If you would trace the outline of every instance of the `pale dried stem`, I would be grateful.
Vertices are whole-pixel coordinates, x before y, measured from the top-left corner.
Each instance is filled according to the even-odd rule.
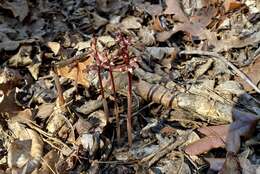
[[[63,112],[64,110],[65,112],[65,107],[60,107],[63,106],[65,105],[65,101],[63,95],[63,93],[60,82],[58,77],[56,68],[54,68],[54,77],[55,85],[57,90],[58,98],[59,106]]]

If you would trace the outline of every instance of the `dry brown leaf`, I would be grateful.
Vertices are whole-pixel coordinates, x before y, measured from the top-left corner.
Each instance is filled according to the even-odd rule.
[[[193,23],[188,21],[184,23],[179,23],[175,25],[173,29],[168,31],[165,31],[158,33],[156,39],[161,42],[163,42],[170,38],[172,35],[180,31],[182,31],[187,34],[193,36],[199,36],[201,40],[205,39],[205,35],[203,31],[204,29],[201,24],[197,23]]]
[[[25,77],[22,77],[18,70],[5,67],[6,68],[0,69],[0,88],[3,92],[4,94],[8,94],[9,92],[10,91],[16,87],[16,86],[21,85],[24,78]]]
[[[243,174],[258,174],[259,171],[257,171],[259,167],[258,165],[254,165],[247,159],[239,157],[239,163]],[[225,158],[204,158],[210,165],[210,169],[214,171],[220,171],[223,167],[224,164],[226,160]],[[225,165],[226,165],[224,170],[227,170],[227,167],[231,168],[230,164],[231,166],[233,162],[228,164],[227,165],[227,161]],[[236,166],[234,166],[232,167],[233,169],[231,170],[234,170]],[[227,160],[231,160],[229,159],[233,157],[228,157]],[[228,171],[225,172],[228,173]],[[229,154],[228,156],[230,156]],[[233,158],[232,160],[234,160]]]
[[[189,20],[185,13],[183,12],[180,1],[178,0],[166,0],[166,3],[167,7],[163,13],[164,14],[171,14],[175,15],[176,18],[183,22],[187,22]]]
[[[4,40],[1,41],[3,42],[0,42],[0,52],[2,49],[8,51],[13,51],[17,50],[18,47],[22,44],[30,44],[36,41],[36,39],[29,39],[17,41],[13,41],[7,38],[4,38],[6,39],[0,38]]]
[[[211,126],[198,129],[198,131],[206,135],[207,136],[189,145],[185,148],[185,152],[190,155],[198,155],[207,152],[212,149],[221,147],[224,148],[225,146],[225,140],[228,133],[229,125],[223,125],[219,126]]]
[[[22,46],[21,46],[18,52],[18,53],[13,56],[8,60],[9,66],[14,67],[22,66],[26,66],[32,63],[31,55],[32,47],[33,46],[28,45],[24,45]]]
[[[143,44],[147,45],[151,45],[155,44],[156,41],[155,40],[154,34],[155,34],[153,30],[152,30],[147,27],[143,27],[139,30],[138,34],[141,38],[142,45]]]
[[[126,29],[138,29],[142,27],[141,22],[142,24],[142,19],[134,16],[128,16],[122,20],[121,25]]]
[[[247,112],[241,111],[237,109],[233,109],[232,113],[233,117],[233,122],[230,126],[228,135],[226,143],[226,149],[228,152],[232,152],[236,153],[239,151],[241,142],[241,137],[245,138],[246,139],[250,138],[254,132],[256,128],[256,125],[259,119],[259,117],[256,117],[258,116]]]
[[[0,81],[1,97],[0,108],[1,112],[6,112],[12,115],[15,115],[17,112],[22,110],[23,109],[19,107],[15,101],[15,87],[21,85],[23,81],[25,78],[21,76],[21,75],[18,70],[7,68],[3,68],[5,69],[0,69]]]
[[[57,134],[62,127],[65,123],[66,122],[64,113],[63,113],[59,110],[55,110],[55,112],[54,112],[52,117],[50,118],[48,123],[46,127],[46,129],[47,129],[49,133],[53,134]]]
[[[169,57],[173,59],[175,58],[176,51],[177,51],[176,47],[146,47],[146,50],[152,57],[160,62],[167,57]]]
[[[189,145],[185,148],[185,152],[190,155],[194,156],[195,155],[199,155],[203,153],[206,153],[212,149],[216,148],[220,148],[220,147],[224,148],[225,146],[225,144],[219,137],[215,136],[207,136]]]
[[[99,130],[100,133],[102,133],[104,129],[107,124],[107,121],[104,111],[100,110],[98,110],[92,113],[88,116],[88,122],[89,122],[94,126],[95,126],[97,130]]]
[[[145,2],[143,3],[136,3],[137,10],[143,13],[147,13],[151,15],[151,16],[155,16],[161,14],[161,13],[163,9],[161,5],[159,4],[152,4],[149,2]]]
[[[217,7],[213,6],[208,6],[210,7],[199,9],[201,10],[197,10],[196,13],[195,13],[190,17],[190,21],[194,24],[198,25],[203,28],[204,28],[209,25],[212,21],[212,19],[216,17],[218,15],[218,11],[219,11]]]
[[[55,105],[54,103],[44,103],[40,105],[38,109],[37,115],[36,116],[40,118],[45,119],[47,118],[53,113]]]
[[[20,117],[17,119],[23,119],[21,120],[25,119],[28,120],[32,120],[32,111],[28,108],[22,111],[18,112],[16,117],[18,117]],[[13,118],[14,120],[15,118],[15,117]]]
[[[222,94],[234,94],[238,96],[239,96],[245,93],[245,92],[242,87],[239,83],[235,81],[227,80],[228,81],[224,81],[224,82],[219,84],[219,85],[215,87],[215,90]]]
[[[231,11],[236,10],[242,7],[242,3],[240,1],[236,0],[225,0],[224,3],[224,7],[226,12],[227,12]]]
[[[93,24],[94,22],[94,28],[97,29],[103,26],[108,23],[108,20],[107,19],[102,17],[96,13],[92,13],[92,15],[94,20]]]
[[[255,45],[259,43],[260,41],[260,31],[259,31],[252,34],[247,37],[243,37],[241,38],[236,36],[228,38],[229,39],[221,40],[215,40],[215,38],[212,34],[215,34],[211,32],[211,36],[207,36],[209,43],[215,46],[214,51],[216,52],[220,52],[228,50],[232,48],[242,48],[251,45]]]
[[[179,1],[177,0],[168,0],[167,2],[166,0],[167,7],[163,14],[170,14],[174,16],[171,16],[170,20],[175,21],[174,26],[171,30],[162,32],[157,34],[157,40],[161,42],[165,41],[169,38],[174,34],[180,31],[182,31],[190,36],[194,36],[199,37],[200,40],[204,40],[206,37],[205,33],[204,35],[204,30],[206,30],[206,28],[212,21],[214,17],[216,17],[218,10],[217,8],[213,6],[209,6],[205,8],[200,9],[189,18],[183,11]],[[159,25],[156,27],[159,29],[161,24],[159,23],[160,21],[155,25]]]
[[[12,90],[11,92],[6,95],[3,96],[5,97],[1,100],[3,100],[0,104],[0,109],[2,113],[8,112],[7,113],[11,116],[13,116],[17,114],[17,112],[21,111],[22,109],[23,108],[19,107],[15,101],[15,90]]]
[[[217,126],[212,126],[199,128],[198,131],[203,134],[207,136],[211,136],[213,134],[217,133],[217,134],[222,136],[226,136],[229,130],[229,125],[221,125]]]
[[[88,132],[93,125],[89,122],[86,120],[82,118],[77,119],[79,120],[74,124],[76,130],[79,135],[83,135],[81,134]]]
[[[0,105],[4,99],[4,95],[5,97],[3,90],[0,90]]]
[[[101,36],[97,38],[97,47],[99,51],[102,51],[104,49],[102,45],[101,46],[100,42],[104,44],[105,44],[105,46],[109,48],[115,45],[116,43],[115,39],[112,37],[108,35],[103,35],[105,36]],[[79,51],[85,49],[87,50],[88,49],[91,47],[91,41],[89,40],[90,41],[78,42],[74,48],[74,49],[78,49]]]
[[[59,159],[59,156],[57,151],[53,149],[49,151],[43,158],[44,160],[42,161],[42,165],[38,172],[38,174],[53,174],[53,171],[55,171],[55,165]]]
[[[57,71],[58,75],[75,80],[77,83],[82,85],[86,87],[89,87],[90,83],[87,77],[86,68],[89,65],[93,62],[93,58],[89,57],[91,58],[87,58],[85,61],[79,62],[78,63],[78,64],[70,66],[66,66],[57,68]]]
[[[34,79],[37,80],[38,79],[40,64],[41,66],[41,62],[36,62],[38,63],[33,63],[28,66],[27,67],[31,74]]]

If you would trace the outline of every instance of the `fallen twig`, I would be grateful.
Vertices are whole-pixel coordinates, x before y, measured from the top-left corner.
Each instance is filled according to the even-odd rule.
[[[143,163],[148,163],[148,167],[150,167],[155,163],[161,159],[159,158],[161,158],[172,151],[176,148],[182,144],[186,141],[186,138],[180,137],[179,137],[174,141],[176,142],[171,141],[168,143],[164,145],[154,153],[153,153],[148,156],[144,158],[140,161],[141,165]]]
[[[54,72],[53,70],[55,84],[58,96],[58,100],[59,106],[63,112],[64,111],[67,109],[64,107],[60,107],[63,106],[64,106],[65,102],[63,95],[63,94],[60,82],[58,77],[56,68],[54,68]]]
[[[76,62],[81,62],[89,58],[89,56],[92,51],[88,51],[81,54],[77,55],[76,55],[73,57],[69,59],[58,61],[60,62],[55,63],[55,65],[53,65],[57,68],[58,68],[70,65],[75,63]]]

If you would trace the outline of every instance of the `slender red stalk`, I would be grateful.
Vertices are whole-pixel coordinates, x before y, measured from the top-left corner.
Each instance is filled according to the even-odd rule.
[[[127,115],[127,127],[128,137],[128,141],[130,148],[132,145],[132,75],[129,71],[128,73],[128,89],[127,102],[128,106]]]
[[[102,99],[102,102],[104,110],[106,116],[107,124],[109,121],[109,111],[108,106],[104,93],[104,89],[102,81],[101,72],[101,66],[102,68],[100,57],[99,59],[99,54],[97,50],[97,40],[94,36],[94,40],[92,44],[92,48],[94,52],[94,58],[97,64],[97,71],[99,82]]]
[[[120,143],[121,134],[120,131],[120,125],[119,112],[119,108],[117,102],[116,90],[115,85],[113,73],[113,69],[112,68],[111,63],[108,57],[107,51],[106,50],[105,55],[106,61],[108,62],[109,74],[111,79],[112,89],[114,100],[114,110],[116,121],[116,127],[117,139],[117,143]]]
[[[109,121],[109,111],[107,101],[104,94],[104,89],[102,81],[101,73],[101,69],[98,65],[98,71],[97,69],[98,73],[98,77],[100,86],[100,90],[102,98],[102,102],[104,110],[106,116],[107,124]]]
[[[128,87],[127,104],[127,129],[128,139],[128,143],[131,148],[132,144],[132,78],[131,69],[132,71],[130,64],[130,59],[129,55],[128,46],[130,45],[130,41],[120,33],[118,35],[118,40],[121,47],[121,55],[124,61],[124,63],[127,69],[126,68],[128,75]]]

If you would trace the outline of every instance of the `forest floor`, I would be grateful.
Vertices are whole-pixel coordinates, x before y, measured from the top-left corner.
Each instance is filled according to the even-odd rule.
[[[71,174],[75,173],[86,174],[126,174],[130,173],[169,174],[217,173],[224,174],[260,174],[260,127],[258,123],[260,115],[260,0],[254,0],[113,0],[40,0],[36,1],[22,0],[0,0],[0,173],[32,174]]]

